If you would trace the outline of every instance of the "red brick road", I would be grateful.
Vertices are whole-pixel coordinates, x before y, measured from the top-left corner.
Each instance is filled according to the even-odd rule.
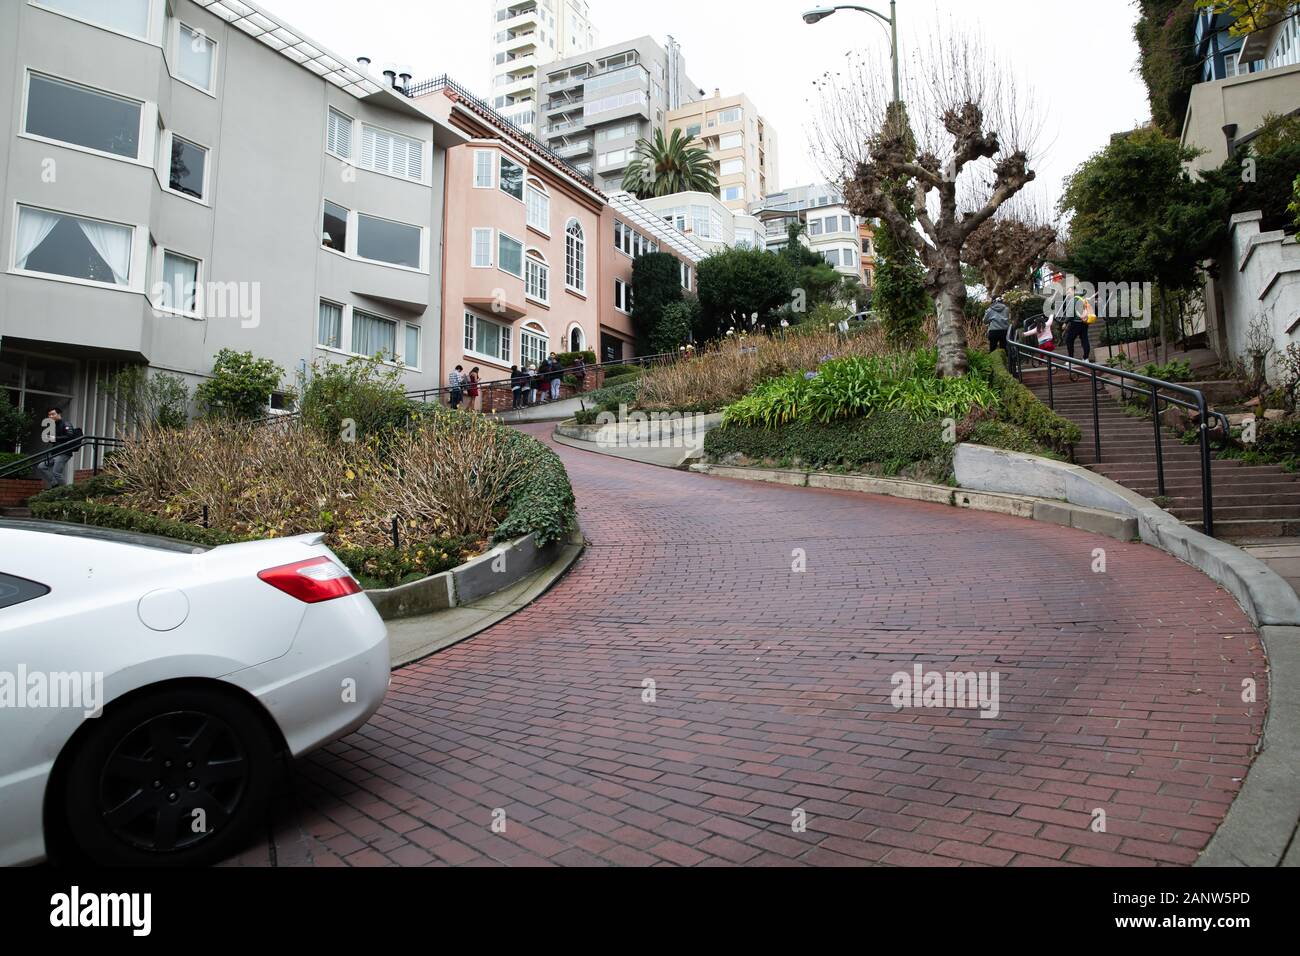
[[[386,704],[365,729],[298,765],[276,816],[273,838],[230,862],[244,865],[831,864],[1191,864],[1219,824],[1248,768],[1266,708],[1241,703],[1242,680],[1267,678],[1260,642],[1229,595],[1197,572],[1154,550],[1042,524],[904,501],[717,480],[559,449],[571,472],[590,546],[576,568],[537,604],[470,641],[397,673]],[[893,709],[891,674],[926,670],[999,672],[1000,714],[983,720],[975,710]],[[1107,573],[1092,573],[1095,548],[1106,549]],[[792,573],[796,548],[806,553],[807,573]],[[1105,832],[1092,831],[1095,810],[1105,810]],[[807,816],[805,833],[791,827],[797,810]],[[496,810],[504,811],[505,833],[491,828]],[[643,702],[646,681],[654,681],[655,702]]]

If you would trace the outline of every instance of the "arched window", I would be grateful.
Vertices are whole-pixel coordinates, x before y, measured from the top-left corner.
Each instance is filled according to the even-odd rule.
[[[526,196],[527,224],[532,228],[545,234],[550,235],[550,198],[543,184],[535,178],[530,178],[527,183]]]
[[[581,326],[575,323],[571,327],[569,331],[569,351],[577,353],[585,350],[585,334]]]
[[[585,236],[581,224],[574,218],[566,225],[566,258],[565,281],[568,288],[580,293],[585,293]]]
[[[549,304],[549,266],[541,252],[536,249],[529,249],[525,261],[525,293],[527,297],[543,304]]]
[[[549,341],[545,328],[538,322],[529,322],[520,328],[520,347],[521,357],[524,367],[538,365],[549,355]]]

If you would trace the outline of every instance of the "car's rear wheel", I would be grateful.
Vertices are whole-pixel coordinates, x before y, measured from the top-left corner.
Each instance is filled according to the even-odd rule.
[[[275,755],[273,737],[251,706],[223,693],[205,689],[175,689],[133,699],[95,721],[70,760],[63,801],[67,831],[76,847],[92,862],[103,865],[206,865],[224,859],[243,847],[259,824],[265,820],[271,794]]]

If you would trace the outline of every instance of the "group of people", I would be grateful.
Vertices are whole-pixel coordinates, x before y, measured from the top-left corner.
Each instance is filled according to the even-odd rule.
[[[1076,341],[1081,345],[1083,361],[1090,361],[1092,352],[1088,327],[1096,320],[1096,314],[1088,300],[1082,297],[1064,299],[1054,315],[1048,316],[1040,312],[1026,315],[1013,320],[1010,309],[1002,296],[995,296],[985,314],[984,321],[987,326],[990,351],[1006,349],[1009,335],[1015,335],[1017,340],[1047,351],[1055,351],[1054,323],[1064,323],[1066,351],[1073,359]]]
[[[576,381],[576,391],[583,391],[587,371],[585,362],[580,355],[566,369],[556,353],[552,353],[539,364],[524,366],[512,365],[508,378],[512,395],[512,409],[518,409],[542,403],[559,401],[565,375],[571,375]],[[476,366],[467,375],[459,364],[449,376],[448,384],[450,406],[457,410],[467,401],[467,408],[477,411],[482,411],[482,379],[480,369]]]

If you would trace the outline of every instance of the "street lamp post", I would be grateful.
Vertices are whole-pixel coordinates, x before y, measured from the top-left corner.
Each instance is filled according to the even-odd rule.
[[[803,14],[804,21],[810,25],[815,24],[841,10],[851,10],[868,14],[888,26],[890,34],[893,83],[893,100],[896,104],[901,102],[896,5],[896,0],[890,0],[890,13],[888,17],[870,8],[856,5],[839,5],[828,7],[818,7]]]

